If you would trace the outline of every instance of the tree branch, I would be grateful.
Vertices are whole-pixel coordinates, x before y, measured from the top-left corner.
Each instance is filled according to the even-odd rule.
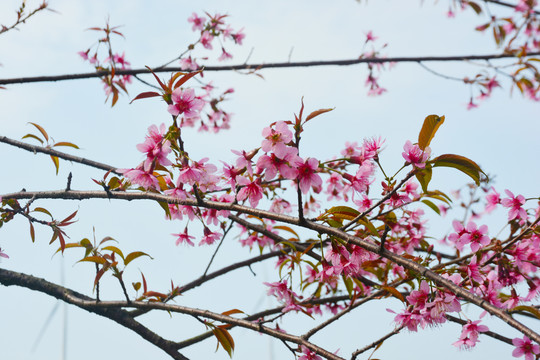
[[[379,253],[379,246],[366,240],[347,233],[341,230],[306,220],[302,222],[297,218],[264,210],[256,209],[232,203],[224,203],[212,201],[205,201],[201,203],[193,199],[180,200],[166,195],[147,193],[118,192],[86,191],[65,191],[34,192],[22,192],[4,195],[3,198],[8,199],[47,198],[80,200],[94,198],[115,198],[127,200],[147,199],[182,205],[201,206],[221,210],[235,211],[296,225],[300,225],[305,228],[313,230],[321,234],[331,235],[358,246],[373,253]],[[432,281],[437,285],[447,289],[459,297],[485,310],[492,315],[496,316],[534,341],[540,344],[540,334],[516,320],[505,311],[495,306],[483,299],[471,293],[430,269],[404,257],[390,251],[386,251],[379,255],[389,260]]]
[[[168,354],[174,359],[181,360],[189,360],[188,358],[179,353],[174,342],[164,339],[147,328],[138,322],[127,312],[118,308],[110,306],[101,306],[102,303],[95,300],[82,294],[33,276],[3,269],[0,269],[0,283],[6,286],[16,285],[44,293],[58,299],[114,321],[123,326],[133,331],[149,342],[160,348]]]
[[[303,67],[326,66],[348,66],[360,64],[389,63],[399,63],[440,62],[447,62],[479,60],[492,60],[512,58],[520,59],[523,58],[515,54],[504,54],[470,55],[444,56],[397,57],[379,58],[363,58],[335,60],[271,63],[244,64],[217,66],[207,66],[193,71],[203,70],[208,72],[213,71],[259,70],[269,68],[286,68]],[[96,71],[98,72],[58,75],[0,79],[0,85],[42,82],[50,82],[94,78],[99,78],[111,74],[107,71]],[[128,75],[149,74],[151,70],[145,69],[115,70],[115,75]],[[153,70],[155,73],[188,71],[179,67],[167,67]],[[525,56],[539,56],[540,52],[531,52]]]

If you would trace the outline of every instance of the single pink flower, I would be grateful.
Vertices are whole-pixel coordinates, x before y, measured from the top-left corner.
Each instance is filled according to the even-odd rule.
[[[205,19],[204,17],[200,17],[195,13],[193,13],[191,17],[188,18],[188,22],[189,22],[193,23],[192,30],[193,31],[197,30],[202,31],[204,27],[205,23]]]
[[[256,208],[259,202],[263,196],[263,190],[259,183],[261,183],[260,178],[256,178],[254,181],[250,181],[250,180],[242,176],[238,176],[238,184],[243,186],[238,192],[237,197],[238,201],[242,201],[249,197],[251,207]]]
[[[199,66],[195,60],[190,56],[189,57],[180,59],[180,68],[183,70],[194,70],[192,71],[199,69]]]
[[[146,189],[154,188],[153,189],[159,188],[159,183],[157,179],[153,174],[146,172],[141,169],[118,169],[119,173],[120,172],[133,183],[141,186]]]
[[[486,206],[485,211],[489,213],[495,209],[497,205],[501,203],[501,201],[500,194],[493,188],[495,187],[491,187],[492,192],[487,195],[486,196]]]
[[[375,41],[378,37],[374,35],[373,36],[373,32],[371,30],[366,33],[365,32],[366,37],[366,41],[365,41],[366,43],[370,41]]]
[[[168,111],[171,115],[176,116],[183,114],[187,118],[194,118],[199,116],[199,113],[205,105],[205,101],[196,97],[193,89],[189,89],[183,90],[181,88],[177,88],[177,89],[173,91],[171,98],[174,103],[168,106]]]
[[[218,232],[212,232],[209,228],[205,226],[203,233],[203,237],[199,243],[199,246],[204,245],[211,245],[222,237],[222,234]]]
[[[299,187],[302,193],[307,193],[311,187],[318,188],[322,186],[322,181],[321,177],[317,174],[319,163],[317,159],[313,158],[308,158],[303,162],[298,164],[297,168],[298,174],[296,178]]]
[[[526,211],[522,207],[525,203],[525,198],[521,195],[515,196],[510,190],[505,190],[505,192],[509,198],[502,199],[501,204],[505,207],[509,208],[508,219],[510,221],[514,219],[519,219],[522,221],[527,221],[527,215]]]
[[[213,38],[214,38],[210,32],[208,31],[204,31],[201,36],[200,41],[204,48],[211,50],[213,49],[212,44]]]
[[[232,59],[233,56],[229,53],[222,47],[222,54],[219,56],[218,61],[223,61],[227,60]]]
[[[187,231],[188,230],[186,226],[183,233],[175,234],[170,234],[177,237],[176,243],[177,247],[180,243],[184,243],[190,246],[194,246],[194,243],[190,240],[192,239],[196,238],[195,237],[188,234]]]
[[[242,29],[235,34],[233,34],[231,35],[236,44],[241,45],[246,35],[242,32],[244,30]]]
[[[413,165],[414,167],[419,168],[425,168],[425,162],[429,159],[431,151],[429,147],[426,147],[424,151],[420,149],[417,144],[413,145],[410,141],[407,141],[404,146],[404,150],[405,150],[402,154],[403,158],[409,163]]]
[[[540,354],[540,347],[538,344],[534,344],[527,336],[524,336],[523,339],[517,338],[513,338],[512,343],[517,348],[513,350],[512,355],[514,357],[519,357],[524,356],[526,360],[534,360],[535,356],[536,355]]]
[[[276,156],[283,159],[289,152],[286,145],[292,140],[293,135],[284,121],[280,121],[275,124],[275,128],[267,127],[262,130],[262,135],[265,139],[262,143],[261,147],[264,152],[274,152]]]

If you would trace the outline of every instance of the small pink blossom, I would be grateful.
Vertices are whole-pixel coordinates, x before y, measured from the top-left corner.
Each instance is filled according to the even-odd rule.
[[[491,187],[492,192],[487,195],[486,196],[486,206],[485,211],[489,213],[495,209],[497,205],[501,203],[501,201],[500,194],[493,188],[495,187]]]
[[[146,172],[141,169],[118,169],[119,173],[120,172],[133,183],[139,185],[148,190],[152,188],[154,189],[159,188],[159,183],[157,179],[153,174]]]
[[[203,237],[199,243],[199,246],[205,245],[212,245],[213,243],[221,238],[222,234],[218,232],[212,232],[209,228],[205,226],[203,233]]]
[[[0,257],[6,258],[10,258],[9,257],[6,253],[5,254],[1,248],[0,247]]]
[[[205,104],[204,100],[197,98],[193,89],[189,89],[183,90],[181,88],[177,88],[177,89],[173,91],[171,98],[174,103],[168,106],[168,111],[171,115],[176,116],[183,114],[187,118],[191,118],[198,117],[200,112]]]
[[[195,237],[188,234],[187,230],[188,230],[186,226],[183,233],[175,234],[170,234],[177,237],[176,243],[177,247],[180,243],[184,243],[190,246],[194,246],[194,243],[190,240],[192,239],[196,238]]]
[[[180,59],[180,68],[183,70],[191,70],[193,71],[199,69],[200,66],[197,63],[190,55],[189,57]]]
[[[376,40],[378,37],[374,35],[372,31],[371,30],[366,33],[365,32],[366,38],[365,42],[368,43],[366,42],[372,41],[372,42]]]
[[[284,121],[280,121],[275,124],[275,128],[267,127],[262,130],[262,135],[265,139],[262,143],[261,147],[264,152],[268,152],[273,151],[277,157],[282,158],[288,153],[286,144],[288,144],[292,139],[293,135]]]
[[[210,32],[206,31],[204,31],[201,36],[200,41],[204,48],[211,50],[213,49],[212,44],[213,38],[214,38]]]
[[[517,348],[513,350],[512,355],[514,357],[519,357],[524,356],[526,360],[534,360],[535,356],[536,355],[540,354],[540,347],[538,344],[534,344],[527,336],[524,336],[523,339],[517,338],[513,338],[512,343]]]
[[[200,17],[195,13],[193,13],[191,17],[188,18],[188,22],[189,22],[193,23],[192,30],[192,31],[196,31],[197,30],[202,31],[204,27],[205,23],[205,19],[204,17]]]
[[[297,170],[298,172],[297,178],[298,185],[302,193],[307,193],[311,187],[317,188],[322,186],[322,181],[321,177],[317,174],[319,163],[317,159],[313,158],[308,158],[302,163],[298,164]]]
[[[263,196],[263,190],[259,183],[261,183],[260,178],[256,178],[254,181],[250,181],[250,180],[242,176],[238,176],[238,184],[244,186],[238,191],[237,199],[240,201],[246,200],[244,199],[249,198],[250,203],[251,207],[256,208],[259,202]]]
[[[243,33],[243,29],[241,29],[235,34],[233,34],[231,35],[234,40],[236,44],[241,45],[246,35]]]
[[[490,244],[491,240],[487,235],[488,229],[487,225],[481,225],[478,229],[476,224],[472,220],[467,224],[466,231],[460,238],[461,248],[462,246],[470,243],[471,250],[474,252],[478,251],[482,246],[486,246]]]
[[[404,146],[404,150],[405,150],[402,154],[403,158],[410,164],[417,168],[425,168],[425,162],[429,159],[431,151],[429,147],[426,147],[425,150],[421,150],[417,144],[413,144],[409,141],[407,141]]]
[[[305,346],[301,344],[300,348],[302,352],[302,356],[298,357],[298,360],[321,360],[323,359],[314,352]]]
[[[222,54],[219,56],[218,61],[223,61],[227,60],[232,59],[233,56],[229,53],[222,47]]]
[[[510,221],[515,219],[519,219],[522,221],[527,221],[527,215],[526,211],[522,207],[525,203],[525,198],[521,195],[515,196],[510,190],[505,190],[505,192],[509,198],[502,199],[501,204],[505,207],[509,208],[508,219]]]

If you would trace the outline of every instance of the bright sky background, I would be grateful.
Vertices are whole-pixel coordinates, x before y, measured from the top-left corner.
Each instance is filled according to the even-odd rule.
[[[228,13],[228,23],[247,34],[243,47],[229,45],[234,64],[244,62],[252,50],[249,62],[273,62],[294,61],[346,59],[358,57],[368,30],[389,44],[385,52],[390,56],[485,54],[496,52],[488,35],[472,31],[482,20],[468,11],[451,20],[445,17],[448,1],[342,1],[186,1],[98,0],[90,1],[50,0],[52,12],[41,13],[17,30],[0,36],[0,78],[87,72],[93,71],[76,53],[94,44],[97,34],[84,29],[103,25],[108,17],[112,25],[120,25],[126,39],[115,38],[113,45],[118,52],[124,51],[133,68],[159,65],[179,55],[196,37],[186,20],[193,12]],[[381,76],[380,82],[389,92],[378,98],[367,97],[364,83],[367,73],[366,66],[271,69],[260,71],[264,78],[236,73],[205,74],[222,90],[232,86],[236,92],[224,106],[234,114],[231,130],[217,135],[187,130],[186,146],[192,158],[210,157],[214,164],[235,159],[230,149],[251,149],[260,145],[262,128],[277,120],[290,120],[299,109],[302,96],[308,111],[335,106],[335,110],[310,122],[304,135],[301,155],[328,159],[338,154],[347,140],[361,142],[364,137],[382,136],[387,139],[382,161],[387,169],[398,169],[402,164],[401,150],[406,140],[415,140],[425,116],[433,113],[447,116],[432,144],[433,154],[457,153],[477,161],[487,173],[495,175],[497,190],[508,188],[527,197],[538,196],[539,104],[522,99],[516,91],[510,97],[508,82],[476,110],[466,111],[470,91],[464,84],[440,79],[413,64],[399,64]],[[136,81],[113,109],[106,103],[99,79],[8,86],[0,92],[0,134],[17,140],[34,129],[27,122],[40,123],[56,141],[74,141],[82,150],[69,152],[122,168],[135,167],[143,158],[134,146],[143,141],[148,125],[170,121],[164,103],[153,98],[129,104],[130,99],[147,88]],[[126,270],[126,282],[140,281],[139,269],[144,272],[152,290],[167,291],[171,277],[177,285],[188,282],[202,273],[214,248],[176,247],[171,233],[183,230],[183,223],[164,221],[161,209],[151,202],[113,202],[98,200],[82,202],[39,201],[60,219],[79,209],[78,222],[67,230],[72,242],[91,236],[94,226],[98,240],[107,235],[118,240],[124,252],[140,250],[150,253],[155,260],[140,259]],[[2,359],[60,359],[62,350],[62,305],[56,312],[36,349],[32,348],[57,301],[26,289],[0,287],[0,334]],[[60,283],[61,267],[65,266],[65,286],[91,295],[94,267],[89,264],[75,264],[80,254],[76,251],[52,257],[58,245],[48,245],[50,231],[38,231],[35,245],[31,243],[27,222],[19,218],[0,230],[0,245],[11,257],[3,260],[0,266]],[[169,359],[165,353],[109,320],[69,306],[68,311],[67,359],[93,359],[103,357]],[[90,178],[100,179],[104,172],[61,161],[59,176],[47,156],[33,154],[1,144],[0,195],[21,190],[53,190],[65,188],[68,173],[73,172],[72,189],[98,189]],[[460,352],[453,346],[462,328],[449,322],[442,327],[398,336],[388,340],[374,357],[389,359],[415,359],[435,356],[440,359],[510,358],[512,347],[484,337],[473,352]],[[214,281],[179,298],[176,303],[221,312],[235,307],[251,313],[275,304],[265,297],[264,281],[278,281],[271,265],[253,267],[256,278],[246,269]],[[393,330],[393,316],[384,309],[401,310],[401,304],[392,300],[363,306],[312,340],[343,356]],[[234,360],[294,358],[281,343],[270,343],[266,337],[236,328],[232,333],[237,344]],[[179,340],[205,331],[201,324],[185,316],[158,314],[144,317],[143,322],[168,339]],[[234,237],[228,238],[212,270],[257,253],[239,247]],[[181,352],[192,359],[228,359],[223,349],[214,354],[216,340],[210,339]],[[435,171],[433,186],[447,191],[461,187],[469,180],[457,171]],[[458,77],[475,75],[475,65],[439,63],[428,65],[438,71]],[[0,24],[12,23],[19,0],[0,1]],[[103,277],[102,299],[120,299],[119,286],[108,276]],[[314,325],[306,316],[295,322],[289,320],[280,325],[296,334]],[[429,229],[437,237],[450,231],[450,219],[433,223]],[[495,214],[490,223],[490,235],[495,236],[504,223],[504,214]],[[516,337],[514,329],[489,321],[506,336]],[[39,1],[28,1],[29,9]],[[479,311],[470,311],[475,320]]]

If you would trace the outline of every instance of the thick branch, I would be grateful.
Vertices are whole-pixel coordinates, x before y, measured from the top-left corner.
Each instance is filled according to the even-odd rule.
[[[99,306],[100,303],[82,294],[33,276],[3,269],[0,269],[0,283],[6,286],[16,285],[44,293],[67,303],[72,304],[88,311],[102,316],[114,321],[138,334],[146,340],[163,350],[174,359],[183,360],[189,360],[177,351],[175,342],[164,339],[147,328],[135,320],[126,311],[110,306]]]
[[[206,201],[198,202],[192,199],[180,200],[165,195],[146,193],[115,192],[87,191],[52,191],[50,192],[22,192],[4,195],[3,198],[27,199],[32,198],[50,198],[79,200],[93,198],[115,198],[128,200],[141,199],[147,199],[184,205],[199,206],[221,210],[227,210],[234,211],[305,227],[321,234],[333,235],[343,240],[359,246],[364,249],[373,253],[379,253],[379,246],[370,242],[335,228],[305,220],[301,223],[298,218],[263,210],[251,208],[235,204]],[[534,341],[540,344],[540,335],[515,319],[505,311],[495,306],[483,299],[469,292],[463,288],[444,278],[432,270],[417,263],[387,250],[379,254],[389,260],[432,281],[438,286],[448,289],[459,297],[482,308],[492,315],[496,316]]]
[[[303,67],[326,66],[348,66],[360,64],[387,63],[399,63],[440,62],[454,62],[478,60],[492,60],[512,58],[521,59],[521,57],[514,54],[504,54],[470,55],[446,56],[391,57],[385,58],[363,58],[336,60],[271,63],[245,64],[218,66],[208,66],[201,68],[205,71],[227,71],[250,70],[256,70],[268,68],[286,68]],[[0,79],[0,85],[41,82],[48,82],[94,78],[99,78],[111,74],[107,71],[97,71],[99,72],[45,76]],[[134,75],[151,73],[148,69],[144,68],[145,69],[115,70],[115,75]],[[153,70],[157,73],[186,71],[179,67],[167,67]],[[539,56],[540,52],[531,52],[526,56]]]

